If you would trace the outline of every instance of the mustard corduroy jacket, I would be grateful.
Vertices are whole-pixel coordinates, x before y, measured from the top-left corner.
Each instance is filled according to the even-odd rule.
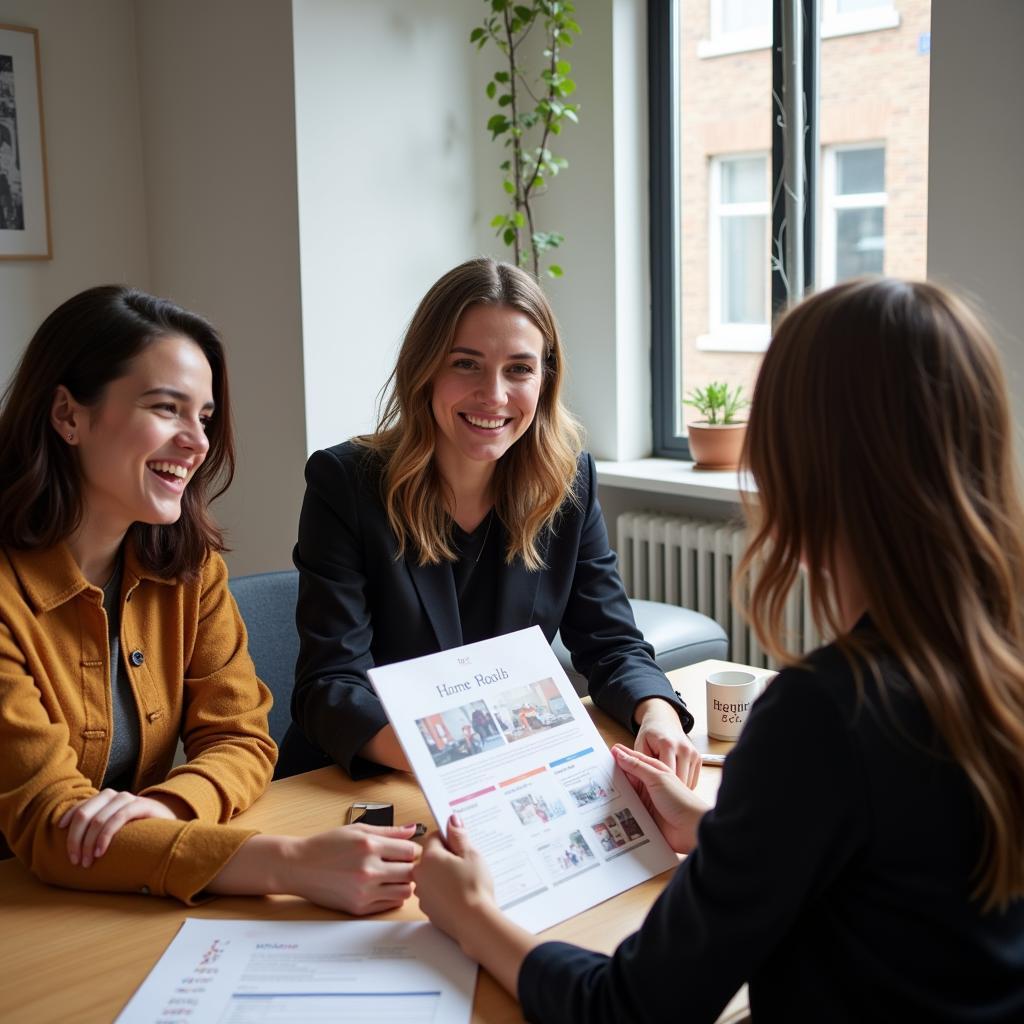
[[[247,650],[245,628],[227,586],[227,569],[220,555],[209,556],[198,579],[185,583],[156,576],[142,568],[127,542],[121,596],[120,644],[138,709],[141,747],[132,791],[143,795],[168,794],[180,798],[194,813],[193,821],[149,819],[127,823],[116,835],[106,853],[88,868],[72,866],[66,852],[67,833],[56,826],[66,809],[95,794],[105,772],[110,749],[112,722],[109,643],[101,590],[86,581],[66,545],[34,552],[0,549],[0,833],[17,857],[42,881],[79,889],[167,894],[191,903],[253,832],[222,825],[255,801],[270,781],[277,752],[268,732],[269,691],[257,678]],[[189,763],[170,768],[179,735]]]

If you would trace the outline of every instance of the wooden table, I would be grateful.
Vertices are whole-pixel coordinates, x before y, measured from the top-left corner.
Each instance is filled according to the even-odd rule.
[[[78,1024],[112,1021],[158,960],[186,917],[297,920],[335,920],[344,916],[293,897],[222,897],[192,909],[168,899],[63,890],[37,882],[17,860],[0,863],[0,965],[0,1020],[21,1024],[74,1021]],[[236,820],[241,824],[271,832],[306,835],[343,823],[348,806],[356,798],[393,802],[397,822],[422,821],[435,826],[419,787],[411,777],[396,773],[360,782],[350,781],[339,768],[332,767],[273,783],[259,802]],[[544,935],[610,953],[623,938],[639,927],[647,911],[672,875],[671,870],[548,930]],[[670,677],[695,716],[694,740],[699,749],[726,753],[731,744],[707,740],[704,679],[711,670],[739,667],[726,662],[707,661],[673,672]],[[481,969],[474,1002],[473,1021],[494,1024],[523,1021],[518,1005]],[[626,732],[599,710],[590,710],[608,744],[630,740]],[[697,792],[713,803],[721,775],[719,768],[703,767]],[[377,919],[423,919],[414,897],[398,910]],[[722,1020],[735,1012],[734,999]]]

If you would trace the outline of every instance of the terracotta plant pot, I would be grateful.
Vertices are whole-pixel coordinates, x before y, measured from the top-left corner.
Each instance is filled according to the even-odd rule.
[[[737,468],[745,436],[746,422],[713,425],[705,422],[698,422],[689,424],[688,435],[691,454],[695,463],[695,468],[707,470],[724,470]]]

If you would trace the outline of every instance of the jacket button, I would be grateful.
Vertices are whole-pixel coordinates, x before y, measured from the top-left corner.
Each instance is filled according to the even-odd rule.
[[[144,653],[140,650],[133,650],[130,655],[130,660],[133,666],[138,667],[142,665],[144,661]]]

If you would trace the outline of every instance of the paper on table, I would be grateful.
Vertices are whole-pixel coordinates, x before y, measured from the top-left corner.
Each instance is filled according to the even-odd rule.
[[[121,1014],[115,1024],[182,1024],[188,1022],[227,1024],[345,1022],[349,1024],[377,1024],[386,1019],[437,1024],[469,1024],[477,968],[448,938],[425,922],[305,921],[301,922],[199,919],[187,919],[168,948]]]
[[[434,815],[442,829],[452,811],[458,813],[492,871],[497,902],[518,924],[535,932],[551,926],[678,864],[678,860],[612,757],[538,627],[368,671]]]

